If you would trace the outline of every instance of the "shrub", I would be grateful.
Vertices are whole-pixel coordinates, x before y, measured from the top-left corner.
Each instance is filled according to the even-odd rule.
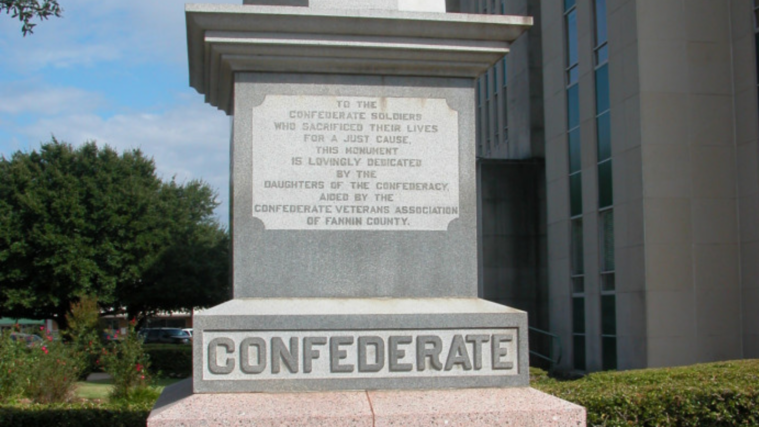
[[[634,371],[594,373],[575,381],[558,381],[538,376],[539,380],[531,384],[537,389],[586,407],[590,426],[759,426],[759,359],[671,368]]]
[[[167,378],[186,378],[192,375],[192,346],[184,345],[162,344],[149,344],[145,346],[146,351],[149,355],[151,363],[151,372],[153,375]]]
[[[25,360],[26,366],[26,382],[24,386],[24,396],[38,403],[66,402],[70,399],[76,382],[82,369],[82,362],[75,350],[60,341],[53,339],[49,332],[45,337],[46,341],[42,344],[25,350],[30,354]]]
[[[80,379],[86,379],[89,374],[96,368],[96,363],[102,348],[102,343],[99,331],[99,321],[100,311],[96,297],[88,296],[82,296],[78,302],[72,303],[70,310],[66,317],[69,326],[66,335],[71,340],[71,344],[73,348],[78,354],[83,363],[80,375]]]
[[[0,405],[0,426],[29,427],[145,427],[151,408],[152,404],[132,404],[128,405],[112,404],[99,404],[88,402],[85,403],[38,405]]]
[[[26,382],[26,374],[28,370],[29,359],[24,343],[11,340],[11,331],[5,331],[0,334],[0,403],[13,401],[21,396]]]
[[[142,342],[134,331],[134,320],[129,325],[127,335],[120,341],[113,341],[108,348],[103,348],[100,360],[104,369],[113,379],[113,389],[110,399],[119,400],[128,400],[133,396],[142,395],[149,388],[150,380],[148,371],[149,367],[149,359],[144,350]]]

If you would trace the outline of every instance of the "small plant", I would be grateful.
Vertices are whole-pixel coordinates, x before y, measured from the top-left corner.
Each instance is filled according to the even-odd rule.
[[[70,400],[76,382],[82,369],[83,363],[74,349],[55,339],[45,331],[43,343],[25,350],[29,353],[27,368],[27,380],[24,386],[24,396],[37,403],[49,403],[66,402]],[[45,329],[41,327],[41,332]]]
[[[82,296],[78,302],[72,303],[70,311],[66,316],[69,327],[66,335],[71,341],[72,346],[84,363],[82,371],[80,375],[80,379],[86,379],[89,374],[97,367],[96,362],[99,357],[102,347],[102,343],[99,331],[99,324],[100,310],[98,304],[97,298],[92,296]]]
[[[111,400],[120,400],[131,401],[147,394],[151,390],[150,383],[150,378],[148,373],[149,359],[143,347],[143,343],[137,335],[134,329],[135,322],[133,319],[129,324],[127,333],[120,342],[113,342],[108,348],[104,348],[99,360],[106,372],[112,376],[114,385],[111,395]]]

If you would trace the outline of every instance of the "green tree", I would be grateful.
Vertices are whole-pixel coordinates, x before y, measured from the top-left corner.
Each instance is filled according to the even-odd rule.
[[[22,23],[22,32],[24,36],[33,33],[33,28],[37,25],[31,21],[36,17],[43,21],[51,16],[60,17],[62,11],[57,0],[44,0],[41,2],[38,0],[0,0],[0,12],[4,11],[8,14],[12,14],[12,18],[18,18]]]
[[[127,151],[120,155],[110,147],[100,148],[94,143],[87,143],[77,148],[55,140],[41,145],[39,152],[16,152],[10,159],[0,158],[0,315],[17,317],[56,318],[63,328],[66,324],[66,313],[72,302],[85,295],[96,296],[101,306],[116,311],[126,307],[132,317],[143,317],[147,312],[214,305],[228,298],[228,233],[213,218],[213,210],[217,205],[214,192],[201,180],[178,185],[175,181],[164,183],[156,176],[154,163],[138,150]]]

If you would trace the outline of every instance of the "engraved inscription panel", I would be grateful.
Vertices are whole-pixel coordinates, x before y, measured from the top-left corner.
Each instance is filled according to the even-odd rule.
[[[348,378],[451,377],[482,376],[506,376],[518,374],[518,334],[515,328],[493,329],[427,330],[310,331],[205,331],[202,338],[203,356],[203,380],[282,380]]]
[[[267,95],[263,103],[252,110],[253,141],[253,216],[261,220],[269,230],[446,230],[450,222],[459,217],[459,168],[458,113],[450,108],[445,99],[373,97],[306,96]]]

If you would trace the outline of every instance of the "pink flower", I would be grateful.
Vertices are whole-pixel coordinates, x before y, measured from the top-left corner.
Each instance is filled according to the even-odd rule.
[[[45,354],[48,354],[48,349],[44,346],[42,346],[42,349]]]
[[[143,366],[142,365],[138,363],[136,366],[136,368],[137,372],[141,372],[143,368]]]
[[[44,329],[44,327],[42,326],[40,326],[40,331],[43,331]]]
[[[49,342],[52,342],[53,340],[52,336],[48,335],[46,337]]]
[[[143,376],[142,374],[140,378],[142,379],[140,380],[142,380],[146,379],[145,378],[144,374]]]

